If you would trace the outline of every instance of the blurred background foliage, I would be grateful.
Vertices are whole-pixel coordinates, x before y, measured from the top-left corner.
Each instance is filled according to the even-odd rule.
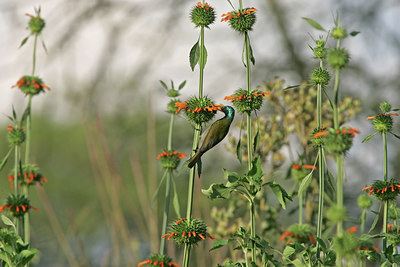
[[[95,0],[87,1],[70,0],[16,1],[7,0],[0,3],[0,32],[4,38],[0,39],[0,61],[1,113],[10,115],[13,104],[21,114],[26,100],[20,92],[10,88],[20,77],[30,71],[31,51],[29,44],[21,49],[17,48],[26,33],[27,13],[33,13],[33,6],[40,6],[47,25],[42,35],[49,51],[39,50],[37,72],[53,90],[33,100],[32,156],[49,182],[31,194],[33,205],[39,208],[39,212],[32,211],[32,245],[41,251],[37,266],[128,266],[143,260],[152,251],[157,251],[161,218],[162,201],[150,206],[149,202],[160,178],[161,171],[155,158],[166,146],[168,115],[164,112],[168,101],[158,81],[172,79],[177,82],[188,80],[181,99],[195,94],[197,86],[197,74],[190,71],[188,53],[198,34],[189,20],[189,11],[196,1]],[[339,12],[342,24],[350,31],[356,30],[361,32],[357,37],[345,39],[344,45],[351,53],[350,67],[344,72],[341,86],[343,94],[361,100],[361,112],[351,120],[351,126],[359,128],[361,132],[347,158],[347,186],[344,199],[351,209],[355,207],[357,192],[382,172],[376,167],[376,153],[380,146],[379,139],[362,146],[360,141],[373,131],[365,118],[376,113],[378,105],[382,100],[389,100],[394,107],[399,107],[400,45],[400,8],[397,0],[323,1],[262,0],[248,3],[258,9],[256,26],[251,35],[256,64],[253,76],[253,85],[262,85],[278,76],[285,80],[285,85],[299,84],[308,79],[310,71],[318,65],[307,45],[312,42],[308,32],[315,37],[322,33],[314,32],[301,17],[310,17],[329,29],[333,24],[333,14]],[[206,34],[208,58],[205,74],[205,92],[219,103],[227,104],[222,98],[244,85],[245,72],[240,57],[242,41],[223,23],[217,22]],[[222,178],[221,168],[240,169],[240,163],[221,145],[203,159],[203,178],[197,179],[194,217],[201,217],[218,233],[218,226],[211,216],[230,225],[237,215],[231,215],[236,202],[210,201],[200,194],[200,188],[207,188],[210,183]],[[173,144],[181,152],[189,153],[193,131],[183,119],[176,119]],[[207,242],[193,252],[199,266],[214,265],[223,260],[224,253],[211,253],[209,258],[204,256],[210,246]],[[391,145],[390,174],[399,175],[400,150]],[[0,176],[0,199],[5,199],[10,189],[7,167]],[[6,154],[7,117],[2,116],[0,136],[4,141],[0,143],[1,153]],[[177,177],[178,190],[182,192],[181,205],[186,205],[186,174]],[[221,14],[232,9],[226,1],[209,2]],[[278,218],[275,210],[265,207],[267,222],[272,222]],[[285,213],[285,226],[297,219]],[[259,112],[260,118],[267,116],[271,106]],[[170,242],[168,247],[172,255],[180,255]],[[217,211],[213,206],[224,208],[227,212]]]

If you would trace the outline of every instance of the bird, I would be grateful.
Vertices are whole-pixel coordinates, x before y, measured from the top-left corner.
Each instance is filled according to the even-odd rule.
[[[188,160],[188,167],[191,168],[198,162],[203,154],[215,146],[223,140],[228,133],[231,124],[234,118],[235,112],[234,108],[230,106],[221,106],[221,110],[225,115],[224,117],[214,122],[210,127],[206,135],[202,144],[195,154]]]

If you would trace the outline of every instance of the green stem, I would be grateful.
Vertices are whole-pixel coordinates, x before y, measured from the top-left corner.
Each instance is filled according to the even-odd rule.
[[[364,234],[365,229],[365,225],[367,216],[367,209],[363,208],[360,218],[360,233],[363,234]]]
[[[199,65],[199,89],[198,93],[200,99],[201,98],[203,97],[203,86],[204,76],[205,58],[205,54],[204,47],[205,49],[204,40],[204,26],[201,27],[200,36],[200,46]]]
[[[256,224],[255,223],[255,205],[253,197],[251,200],[250,207],[251,225],[251,229],[252,247],[252,260],[255,264],[256,262],[256,249],[255,240],[256,236],[255,229]]]
[[[20,154],[20,146],[15,146],[14,157],[14,188],[15,196],[18,196],[19,192],[18,186],[19,172]],[[16,218],[15,217],[16,231],[17,235],[19,235],[20,231],[19,227],[20,225],[20,220],[19,220]]]
[[[384,181],[387,181],[388,179],[388,170],[387,151],[387,146],[386,133],[384,132],[382,132],[383,146],[384,154],[383,156],[384,160],[383,165],[384,163]],[[387,199],[384,203],[383,225],[383,233],[387,233],[388,213],[389,206],[389,202]],[[388,238],[384,237],[383,242],[383,250],[385,250],[387,245],[387,239]]]
[[[36,33],[34,36],[34,40],[33,55],[32,71],[32,75],[33,77],[35,72],[36,66],[36,52],[38,35]]]
[[[386,134],[384,131],[382,134],[383,142],[384,156],[383,154],[384,158],[384,180],[387,181],[388,177],[388,164],[387,157],[388,155],[387,151],[387,147]]]
[[[340,152],[340,154],[338,154],[336,158],[337,164],[337,207],[341,210],[343,207],[343,156]],[[341,236],[343,233],[343,221],[339,221],[337,225],[337,235]]]
[[[239,10],[242,10],[243,8],[242,0],[239,0]]]
[[[189,265],[189,260],[191,245],[185,244],[184,252],[183,265],[183,266],[188,267]]]
[[[165,194],[165,203],[163,216],[163,220],[161,232],[162,232],[162,236],[166,234],[167,230],[168,221],[171,191],[172,173],[171,171],[167,171]],[[170,117],[170,121],[168,137],[167,149],[168,151],[172,150],[172,141],[173,127],[175,115],[173,112]],[[166,249],[165,244],[166,244],[166,240],[165,238],[161,238],[159,252],[160,254],[164,254],[166,253]]]
[[[299,199],[299,224],[302,225],[303,221],[303,193],[299,193],[298,197]]]

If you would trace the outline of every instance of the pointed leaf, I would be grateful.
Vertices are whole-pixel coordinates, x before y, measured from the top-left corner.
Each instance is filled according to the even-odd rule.
[[[173,189],[173,200],[172,202],[174,210],[178,218],[182,218],[180,211],[181,210],[180,205],[179,199],[179,195],[177,191],[176,186],[174,179],[172,179]]]
[[[181,90],[186,84],[186,80],[185,80],[179,85],[178,90]]]
[[[331,188],[333,192],[336,192],[336,186],[335,188],[334,178],[332,174],[329,170],[326,170],[326,174],[325,172],[327,178],[328,184]]]
[[[29,36],[28,36],[24,38],[21,43],[19,47],[20,48],[24,45],[25,45],[29,38]]]
[[[235,240],[232,238],[228,238],[230,239],[217,239],[217,240],[213,242],[212,247],[208,250],[211,251],[217,249],[224,246],[233,241]]]
[[[16,123],[17,120],[17,116],[16,112],[14,108],[14,105],[12,108],[13,118]]]
[[[168,171],[165,171],[160,182],[155,191],[151,200],[150,205],[152,208],[153,203],[157,197],[162,184],[163,183]]]
[[[0,164],[0,171],[1,171],[7,162],[12,150],[13,150],[13,147],[10,147],[10,148],[6,155],[3,159]]]
[[[377,212],[374,220],[368,232],[368,234],[373,230],[374,230],[379,220],[380,214],[380,212],[378,212],[378,214]]]
[[[30,107],[30,105],[28,105],[25,110],[22,116],[21,121],[21,126],[25,125],[25,122],[28,117],[29,116],[31,112]]]
[[[12,221],[7,217],[3,215],[1,215],[2,222],[6,225],[9,226],[13,227],[14,231],[16,231],[16,227]]]
[[[296,252],[295,248],[294,248],[291,246],[286,246],[284,250],[282,255],[284,259],[288,259]]]
[[[327,248],[325,242],[321,239],[317,237],[315,237],[322,250],[323,251],[325,252]]]
[[[355,36],[359,34],[361,32],[359,31],[353,31],[349,34],[354,37]]]
[[[255,64],[255,59],[254,57],[252,48],[250,43],[250,39],[247,40],[249,40],[248,43],[249,41],[249,46],[250,60],[251,61],[254,66]]]
[[[283,209],[286,209],[286,201],[288,200],[292,201],[292,199],[282,187],[274,181],[269,183],[268,184],[277,198],[281,205]]]
[[[42,42],[42,46],[46,54],[48,54],[48,50],[44,41],[42,40],[41,44]]]
[[[400,136],[395,134],[391,132],[388,132],[397,138],[400,139]]]
[[[159,81],[164,88],[168,91],[169,89],[165,82],[161,80]]]
[[[236,148],[236,154],[238,159],[241,164],[242,162],[242,148],[241,141],[239,138]]]
[[[314,173],[310,172],[302,181],[299,188],[298,194],[302,194],[308,187],[310,184],[312,180],[312,174]]]
[[[325,31],[326,31],[319,23],[309,18],[303,17],[303,19],[307,21],[312,27],[318,30]]]
[[[363,139],[362,143],[364,143],[372,139],[378,132],[376,132],[372,134],[367,136],[367,137]]]
[[[190,51],[189,57],[190,65],[191,68],[193,72],[194,70],[194,69],[199,60],[200,55],[199,46],[199,42],[197,41],[193,46]]]
[[[254,138],[253,145],[253,151],[257,151],[258,144],[260,140],[260,134],[258,129],[257,132]]]
[[[222,184],[215,184],[215,183],[210,185],[209,189],[205,190],[206,189],[202,189],[202,193],[211,199],[216,199],[220,198],[225,199],[229,198],[231,193],[234,190],[231,188],[229,188]]]
[[[176,89],[174,88],[174,84],[173,80],[170,81],[171,85],[171,89]]]
[[[261,162],[259,157],[256,157],[253,161],[251,170],[248,171],[248,177],[249,175],[252,179],[252,180],[256,182],[262,178],[264,174],[261,166]]]

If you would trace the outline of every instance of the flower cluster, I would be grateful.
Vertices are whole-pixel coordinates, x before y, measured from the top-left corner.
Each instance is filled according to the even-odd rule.
[[[150,258],[146,260],[139,263],[138,263],[137,267],[149,264],[149,265],[165,267],[169,266],[174,267],[179,267],[179,264],[172,262],[172,258],[166,255],[159,254],[155,254],[148,257]]]
[[[178,166],[180,162],[181,159],[187,156],[187,154],[185,153],[179,153],[175,150],[176,151],[171,151],[167,150],[161,153],[157,156],[157,160],[160,160],[161,164],[164,169],[173,170],[175,170]]]
[[[212,119],[218,110],[222,111],[221,110],[222,105],[215,105],[210,98],[206,96],[201,98],[199,97],[193,97],[188,100],[184,102],[177,101],[174,106],[177,107],[176,113],[179,113],[180,110],[184,110],[186,116],[189,121],[193,123],[200,124],[205,123]]]
[[[295,179],[299,182],[301,182],[310,172],[310,170],[316,170],[316,167],[312,165],[305,165],[293,164],[292,166],[291,173]]]
[[[312,84],[316,85],[320,85],[323,87],[327,86],[329,82],[330,78],[330,74],[329,73],[326,69],[318,68],[311,73],[311,77],[310,78]]]
[[[22,168],[23,174],[21,177],[21,173],[18,173],[18,179],[20,183],[20,185],[24,184],[29,186],[38,183],[42,185],[42,183],[47,182],[47,178],[45,177],[41,174],[38,166],[34,164],[24,164]],[[16,175],[12,174],[8,176],[10,184],[12,189],[14,185],[13,180],[14,180]]]
[[[400,114],[396,113],[383,113],[376,115],[367,117],[367,120],[371,120],[372,118],[372,124],[375,130],[379,132],[390,132],[392,128],[393,124],[392,116],[397,116]]]
[[[22,216],[26,213],[32,208],[37,211],[38,209],[30,205],[30,202],[28,198],[27,198],[23,195],[12,195],[14,194],[7,196],[6,204],[0,207],[0,212],[1,212],[5,209],[7,209],[11,212],[14,217],[20,217]]]
[[[354,138],[356,133],[360,133],[358,129],[349,127],[342,127],[337,130],[331,128],[326,130],[322,129],[314,130],[312,138],[312,142],[314,146],[321,145],[325,145],[328,152],[333,153],[345,153],[351,148],[352,144]]]
[[[207,227],[205,223],[201,220],[197,219],[188,220],[185,218],[183,218],[170,225],[170,229],[171,233],[167,233],[161,237],[163,238],[167,237],[169,241],[172,238],[178,245],[187,244],[192,245],[197,244],[200,240],[205,240],[207,236],[213,240],[216,239],[207,233]]]
[[[392,179],[384,181],[385,180],[376,180],[372,185],[364,187],[361,191],[369,190],[368,196],[369,195],[373,194],[376,198],[382,201],[391,200],[395,199],[400,192],[400,184],[393,179]]]
[[[242,113],[249,113],[253,111],[259,110],[261,108],[263,101],[263,96],[268,95],[271,93],[258,90],[256,90],[248,91],[243,89],[239,89],[232,95],[226,96],[224,99],[229,101],[233,103],[237,110]]]
[[[245,33],[251,30],[256,20],[255,12],[259,10],[253,7],[251,8],[245,8],[241,10],[236,11],[232,11],[222,15],[222,17],[221,22],[226,21],[228,21],[231,27],[235,30],[241,33]]]
[[[215,21],[216,15],[213,7],[210,6],[207,2],[203,4],[199,1],[196,6],[192,9],[191,14],[191,19],[194,24],[198,27],[202,26],[207,27]]]
[[[396,227],[392,224],[388,224],[387,226],[387,230],[386,235],[388,239],[389,242],[395,246],[399,246],[400,244],[400,226],[398,227]]]
[[[25,140],[26,136],[25,137],[25,132],[23,131],[23,127],[19,128],[15,128],[10,125],[9,125],[7,129],[9,131],[8,134],[8,140],[11,145],[13,145],[17,146],[22,144]]]
[[[24,76],[18,80],[16,84],[17,85],[11,86],[14,87],[18,87],[21,91],[27,95],[36,95],[42,92],[44,92],[44,89],[50,90],[50,88],[44,84],[44,83],[39,77],[33,76]]]
[[[304,244],[316,243],[316,239],[314,238],[312,234],[313,232],[310,225],[304,224],[294,224],[289,227],[287,231],[282,234],[280,240],[282,241],[286,239],[287,240],[286,242],[287,244],[292,243],[306,243]]]
[[[345,67],[349,61],[349,54],[347,50],[343,48],[333,48],[329,50],[326,57],[327,62],[329,65],[330,66],[335,69],[341,69]]]

